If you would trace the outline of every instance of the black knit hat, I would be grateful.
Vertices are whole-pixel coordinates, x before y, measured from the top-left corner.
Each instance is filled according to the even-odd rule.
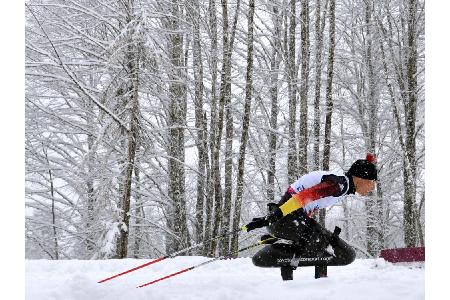
[[[364,179],[373,180],[377,180],[377,170],[375,164],[375,158],[373,154],[369,153],[368,153],[366,157],[366,159],[361,159],[354,162],[350,168],[347,173],[347,175],[354,176]]]

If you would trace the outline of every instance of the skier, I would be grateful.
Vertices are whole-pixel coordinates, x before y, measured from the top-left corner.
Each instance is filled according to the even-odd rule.
[[[345,174],[338,174],[328,171],[315,171],[302,176],[290,186],[278,204],[272,203],[268,204],[269,215],[259,218],[255,218],[242,229],[248,231],[267,226],[270,234],[279,240],[266,246],[254,255],[252,259],[254,265],[261,267],[280,267],[282,280],[293,280],[293,270],[300,266],[315,266],[315,278],[327,277],[326,270],[327,266],[347,265],[353,262],[356,254],[352,247],[338,237],[341,228],[336,227],[333,233],[318,224],[311,216],[314,211],[333,205],[343,196],[357,193],[362,196],[366,196],[374,189],[377,178],[377,172],[374,156],[368,152],[366,159],[356,160]],[[264,235],[261,240],[267,239],[271,235]]]

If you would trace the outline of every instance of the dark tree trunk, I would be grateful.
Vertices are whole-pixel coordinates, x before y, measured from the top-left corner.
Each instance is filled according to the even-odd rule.
[[[373,5],[373,1],[367,1],[365,5],[365,25],[366,37],[365,64],[366,74],[368,85],[367,101],[368,107],[368,121],[367,132],[368,134],[366,143],[369,153],[376,153],[376,145],[377,115],[377,103],[373,56],[373,27],[372,25],[374,21],[372,15]],[[381,243],[381,239],[380,235],[381,231],[381,226],[380,211],[382,211],[382,199],[379,199],[374,193],[370,193],[366,202],[367,214],[366,228],[367,248],[368,253],[375,257],[378,253]]]
[[[320,107],[321,85],[322,63],[323,33],[325,25],[325,17],[327,9],[328,0],[324,9],[324,15],[325,16],[321,17],[321,4],[322,0],[316,0],[316,8],[315,31],[315,83],[314,112],[314,124],[313,128],[314,132],[314,148],[313,157],[314,167],[317,171],[320,167],[320,127],[321,123],[320,116]]]
[[[209,15],[211,38],[211,51],[210,55],[211,59],[211,66],[210,66],[212,79],[211,86],[211,101],[210,124],[210,131],[209,135],[210,147],[210,162],[208,167],[207,165],[207,176],[206,189],[207,191],[205,200],[206,202],[206,210],[204,236],[203,234],[204,240],[208,240],[211,236],[213,219],[212,215],[214,208],[214,202],[215,198],[214,195],[215,187],[214,180],[216,179],[215,170],[216,165],[215,161],[217,126],[217,99],[216,95],[217,73],[217,26],[216,5],[215,0],[209,0]],[[206,244],[203,248],[203,255],[209,255],[210,244]]]
[[[140,258],[140,249],[141,245],[142,233],[141,226],[143,218],[143,206],[141,192],[141,183],[139,167],[139,153],[136,153],[135,165],[134,172],[134,176],[136,184],[135,197],[136,198],[134,211],[135,219],[134,235],[133,256],[135,258]]]
[[[204,141],[208,139],[206,137],[207,133],[204,128],[203,97],[204,86],[203,83],[203,67],[200,34],[200,27],[199,23],[200,19],[199,8],[199,4],[198,0],[192,0],[190,12],[192,16],[193,34],[193,61],[194,71],[195,93],[194,99],[195,111],[195,125],[197,132],[196,142],[198,153],[197,195],[195,221],[195,240],[197,244],[203,240],[204,201],[205,195],[206,162],[207,155]]]
[[[417,167],[416,156],[416,122],[417,100],[417,43],[416,39],[417,31],[416,26],[417,0],[409,0],[407,23],[407,41],[408,45],[407,52],[407,97],[405,105],[406,142],[405,140],[406,150],[404,180],[405,191],[404,212],[405,243],[407,247],[414,247],[417,243],[417,234],[415,228],[414,212],[416,197],[416,172]]]
[[[277,2],[273,7],[275,34],[273,38],[272,45],[273,45],[271,57],[270,92],[271,103],[270,124],[270,130],[268,139],[269,141],[269,152],[267,176],[267,197],[269,202],[275,201],[275,180],[276,162],[277,140],[277,135],[275,131],[277,130],[278,106],[278,88],[279,68],[281,57],[280,49],[281,49],[281,19],[277,4]]]
[[[326,93],[326,111],[324,143],[323,166],[323,170],[329,170],[330,155],[331,145],[331,125],[333,109],[332,90],[333,92],[333,68],[334,60],[335,38],[335,0],[330,0],[330,20],[329,39],[330,47],[329,45],[328,66],[328,73]],[[325,226],[325,222],[326,214],[323,208],[319,213],[319,221],[322,226]]]
[[[138,94],[139,84],[139,72],[138,68],[139,58],[139,54],[136,46],[131,39],[128,42],[126,58],[126,66],[129,79],[129,86],[126,94],[130,94],[129,103],[131,104],[130,115],[130,123],[128,133],[127,160],[126,159],[125,175],[123,187],[122,206],[121,205],[122,215],[122,220],[120,228],[120,234],[118,252],[118,258],[126,258],[128,254],[128,242],[129,236],[130,214],[131,190],[133,170],[135,166],[135,157],[137,145],[138,133],[138,126],[139,104]],[[133,2],[128,2],[127,13],[127,23],[131,22],[133,11]]]
[[[296,20],[296,0],[290,0],[290,12],[289,33],[289,37],[287,58],[288,86],[289,108],[289,126],[288,133],[289,137],[288,144],[288,159],[287,163],[288,175],[288,181],[292,182],[296,180],[298,172],[297,165],[297,158],[295,126],[296,126],[297,88],[297,77],[295,55],[295,42]]]
[[[222,222],[223,202],[223,193],[221,183],[220,168],[220,164],[219,160],[223,127],[225,105],[227,101],[227,87],[230,77],[229,70],[231,71],[230,61],[229,36],[228,7],[227,0],[221,0],[223,21],[222,28],[222,33],[223,57],[221,77],[221,83],[219,101],[219,117],[217,125],[217,130],[215,138],[215,146],[213,156],[214,168],[213,172],[214,176],[214,217],[212,227],[212,236],[216,236],[218,233]],[[211,241],[208,256],[214,256],[218,245],[218,241]]]
[[[308,110],[309,70],[310,50],[309,27],[309,0],[302,0],[301,21],[301,79],[300,100],[299,145],[299,168],[298,170],[299,174],[306,174],[308,171]]]
[[[59,259],[59,251],[57,234],[56,227],[56,216],[55,207],[54,188],[53,177],[52,172],[50,168],[50,162],[48,158],[48,154],[43,145],[43,150],[46,160],[48,166],[48,170],[50,189],[50,193],[52,201],[51,207],[52,227],[54,252],[53,253],[54,256],[51,255],[51,257],[57,260]]]
[[[173,219],[168,223],[170,230],[177,236],[177,240],[168,235],[169,242],[167,252],[175,251],[189,246],[189,234],[187,224],[185,190],[184,147],[184,128],[186,120],[186,89],[184,81],[184,73],[183,36],[180,32],[180,17],[179,4],[177,0],[172,0],[171,5],[171,11],[172,15],[169,19],[169,42],[169,46],[171,66],[169,93],[170,97],[169,120],[169,134],[170,138],[169,147],[169,198],[172,199],[172,206],[170,212],[169,219]]]
[[[244,167],[247,142],[248,142],[249,130],[250,114],[253,85],[253,25],[255,6],[255,0],[249,0],[248,26],[247,35],[247,60],[246,81],[245,96],[244,113],[242,125],[242,134],[240,142],[238,169],[235,210],[233,220],[233,230],[238,230],[240,223],[240,219],[242,198],[244,183]],[[238,251],[238,236],[236,233],[232,239],[232,243],[231,251]]]

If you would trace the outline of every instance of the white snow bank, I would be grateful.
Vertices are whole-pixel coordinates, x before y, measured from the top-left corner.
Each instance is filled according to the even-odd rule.
[[[257,300],[274,299],[341,300],[370,300],[404,300],[425,299],[424,285],[424,267],[420,265],[394,265],[381,259],[371,260],[357,260],[348,266],[338,267],[328,267],[328,278],[314,279],[314,267],[299,268],[294,273],[294,280],[282,282],[279,269],[269,268],[258,268],[253,265],[250,258],[242,258],[218,261],[143,288],[136,288],[137,286],[209,259],[204,257],[177,257],[172,259],[168,259],[100,284],[96,282],[149,261],[132,259],[116,260],[93,260],[89,261],[71,260],[67,261],[27,260],[25,264],[26,270],[26,299],[41,300],[61,299],[68,300],[130,299],[137,300],[142,299],[169,300],[180,299],[219,299],[227,300],[246,299]]]

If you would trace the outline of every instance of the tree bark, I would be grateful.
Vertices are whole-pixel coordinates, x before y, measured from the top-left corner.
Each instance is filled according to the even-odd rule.
[[[301,13],[301,43],[302,41],[301,50],[301,79],[300,100],[299,145],[299,168],[298,170],[299,174],[306,174],[308,171],[308,106],[309,74],[310,47],[309,30],[309,0],[302,0],[301,3],[302,8]]]
[[[215,219],[213,227],[213,236],[217,235],[220,229],[224,231],[228,230],[230,226],[230,222],[232,195],[232,151],[233,129],[233,122],[231,108],[231,58],[234,44],[234,40],[240,8],[240,0],[237,1],[232,30],[229,30],[228,11],[228,5],[227,0],[222,0],[223,30],[223,55],[222,76],[220,96],[219,127],[218,134],[216,141],[220,145],[223,123],[223,112],[225,109],[226,128],[225,163],[225,189],[220,188],[220,170],[216,182],[215,190],[217,213],[215,213]],[[219,241],[214,240],[211,244],[211,249],[210,254],[212,255],[216,252],[216,247],[222,243],[225,247],[219,247],[219,254],[226,254],[229,248],[229,239],[224,239]],[[216,160],[217,170],[219,170],[218,163]],[[222,195],[224,192],[224,198]]]
[[[138,51],[133,41],[129,39],[127,48],[126,59],[126,66],[130,81],[127,94],[130,94],[129,103],[131,104],[130,117],[130,122],[128,134],[127,159],[126,162],[122,201],[122,219],[120,227],[120,243],[118,249],[118,258],[126,258],[128,254],[128,247],[130,216],[131,188],[133,170],[135,166],[135,157],[137,145],[138,131],[139,101],[138,97],[139,81],[139,69],[138,71],[139,55]],[[127,23],[131,22],[133,11],[133,1],[129,1],[127,4]]]
[[[276,162],[277,140],[277,136],[276,131],[278,126],[277,121],[279,108],[278,107],[278,90],[279,68],[281,59],[281,55],[280,51],[281,47],[281,18],[278,8],[278,2],[273,7],[273,19],[275,35],[273,37],[272,44],[273,46],[271,55],[270,78],[270,95],[271,101],[270,124],[270,130],[268,139],[269,141],[269,152],[267,176],[267,197],[269,202],[275,201],[275,182]]]
[[[332,92],[333,90],[333,68],[334,60],[335,38],[335,0],[330,0],[330,23],[329,36],[330,42],[328,60],[328,73],[326,93],[326,113],[325,126],[324,143],[323,166],[323,170],[329,170],[330,155],[331,145],[331,127],[333,108]],[[326,214],[324,209],[319,211],[319,223],[325,227],[325,222]]]
[[[296,97],[297,89],[297,77],[295,55],[295,42],[296,20],[296,0],[290,0],[290,10],[289,35],[287,59],[288,83],[289,111],[289,126],[288,133],[289,137],[288,144],[288,159],[287,163],[288,175],[288,181],[292,182],[296,180],[298,172],[297,165],[296,136],[295,132],[296,120],[296,111],[297,101]]]
[[[223,56],[221,76],[221,83],[219,101],[219,117],[216,130],[214,156],[213,160],[214,164],[213,168],[214,178],[214,217],[212,227],[212,236],[216,236],[218,234],[222,220],[223,202],[223,193],[221,184],[220,169],[220,165],[219,160],[223,127],[225,105],[227,101],[227,85],[230,79],[229,68],[231,71],[230,51],[229,46],[229,34],[228,11],[228,5],[227,0],[221,0],[223,22],[222,23],[222,30],[223,40],[222,38],[223,49],[222,56]],[[218,244],[217,240],[210,243],[209,256],[214,256]]]
[[[133,258],[140,258],[140,254],[142,234],[141,227],[142,222],[143,218],[143,206],[141,192],[141,183],[139,167],[139,155],[137,152],[136,154],[134,172],[134,176],[136,184],[135,197],[136,198],[135,205],[134,213],[135,219],[134,237],[133,252]],[[140,142],[137,143],[140,144]]]
[[[216,95],[217,73],[217,26],[216,5],[215,0],[209,0],[209,14],[211,38],[211,66],[210,66],[212,79],[211,84],[211,100],[210,123],[209,141],[210,141],[209,147],[210,151],[210,159],[209,168],[207,165],[207,180],[206,184],[207,188],[206,199],[206,213],[205,220],[206,218],[204,233],[204,240],[208,240],[211,236],[212,230],[214,203],[215,198],[214,195],[215,187],[214,180],[216,179],[215,168],[216,164],[215,161],[217,126],[217,99]],[[203,246],[203,255],[208,256],[210,251],[209,243]]]
[[[314,112],[314,123],[313,127],[314,133],[314,146],[313,159],[314,167],[317,171],[320,167],[320,127],[321,123],[320,116],[320,103],[321,87],[322,79],[321,81],[322,65],[323,33],[326,19],[325,15],[327,10],[328,2],[327,0],[324,10],[324,16],[321,18],[321,4],[322,0],[316,0],[315,37],[315,83]]]
[[[192,0],[190,13],[192,17],[193,35],[193,61],[195,90],[194,100],[195,110],[195,125],[197,132],[196,143],[198,154],[197,192],[195,223],[195,240],[197,244],[203,240],[203,231],[205,187],[207,150],[205,147],[205,142],[207,133],[204,129],[203,96],[204,91],[203,76],[203,69],[201,45],[200,34],[200,26],[199,22],[200,18],[199,9],[199,4],[198,0]]]
[[[169,145],[169,189],[168,194],[173,203],[171,213],[168,217],[172,219],[169,224],[171,231],[179,238],[175,239],[168,235],[170,240],[167,252],[171,252],[179,250],[189,245],[189,234],[187,224],[185,190],[184,150],[184,128],[186,120],[186,105],[185,101],[186,89],[184,81],[184,73],[183,36],[180,32],[180,14],[178,0],[171,0],[171,17],[169,17],[169,48],[171,67],[169,79],[170,79],[169,92],[170,97],[169,120],[169,134],[170,138]]]
[[[56,216],[55,207],[54,188],[52,172],[50,168],[50,164],[47,152],[44,147],[43,150],[46,160],[48,167],[48,171],[50,187],[50,193],[52,201],[51,202],[51,208],[53,239],[53,246],[54,256],[50,256],[53,258],[57,260],[59,259],[59,250],[57,234],[56,227]]]
[[[407,85],[408,87],[406,92],[407,96],[407,100],[405,103],[405,109],[406,139],[405,143],[406,149],[404,180],[405,191],[404,212],[405,244],[409,248],[417,245],[417,236],[415,228],[414,211],[416,196],[416,175],[417,171],[416,152],[416,122],[417,100],[417,44],[416,37],[417,33],[416,24],[417,0],[408,0],[408,6],[407,29]]]
[[[93,173],[94,151],[93,147],[94,143],[94,135],[91,133],[88,133],[87,138],[87,149],[88,153],[87,158],[87,176],[86,180],[87,194],[87,215],[86,228],[89,236],[91,240],[95,240],[95,239],[91,230],[95,222],[95,215],[96,199],[94,193],[94,180],[92,175]],[[86,99],[87,106],[86,121],[88,127],[92,128],[92,132],[94,127],[92,118],[93,108],[93,104],[90,99]],[[88,241],[87,242],[86,250],[90,253],[94,250],[95,246],[92,242]]]
[[[368,83],[367,90],[368,116],[368,135],[366,139],[367,150],[371,153],[376,153],[376,145],[377,115],[376,113],[377,109],[376,88],[373,57],[373,32],[372,27],[373,21],[372,11],[373,1],[366,1],[365,6],[365,28],[366,38],[365,61],[365,65],[367,81]],[[379,219],[382,208],[380,204],[382,205],[382,199],[377,199],[378,197],[374,193],[370,193],[366,202],[367,215],[366,224],[366,233],[367,252],[375,257],[378,253],[381,243],[381,238],[379,234],[381,233],[381,219]]]
[[[240,143],[238,167],[238,171],[236,191],[236,195],[235,210],[233,218],[233,230],[237,230],[239,227],[241,211],[243,189],[244,185],[244,173],[246,149],[249,133],[251,103],[253,87],[253,28],[255,5],[255,0],[249,0],[248,24],[247,37],[247,60],[246,81],[245,96],[244,113],[242,125],[242,133]],[[235,252],[238,250],[238,234],[236,233],[233,237],[231,250]]]

